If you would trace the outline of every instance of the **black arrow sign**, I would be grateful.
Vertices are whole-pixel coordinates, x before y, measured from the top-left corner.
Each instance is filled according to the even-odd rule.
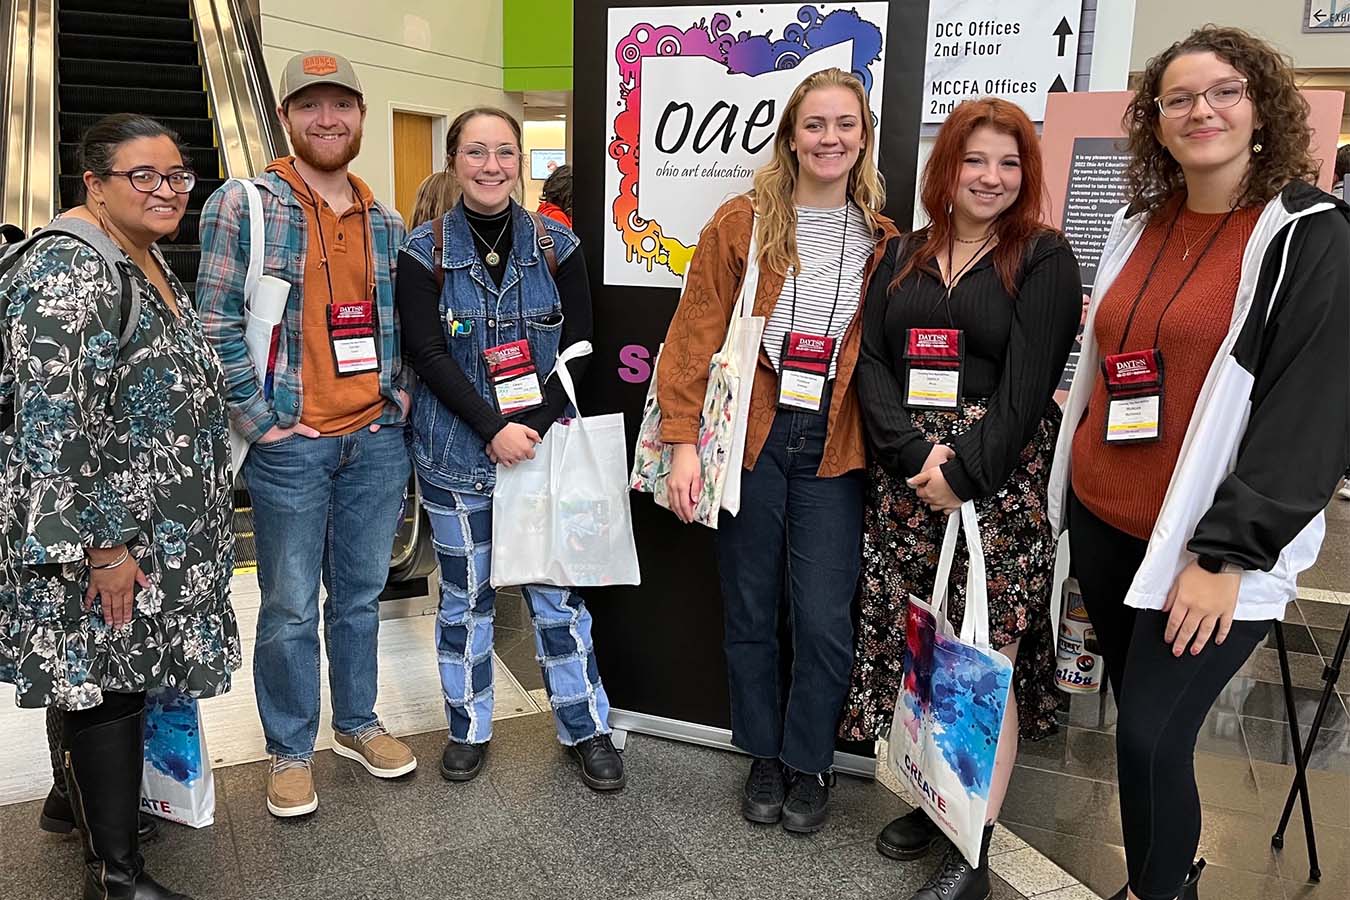
[[[1061,21],[1052,34],[1059,37],[1058,56],[1063,57],[1066,51],[1066,38],[1073,33],[1067,19],[1062,17]]]
[[[1319,8],[1313,15],[1314,20],[1320,24],[1326,17],[1325,13]]]
[[[1057,76],[1051,87],[1049,89],[1048,93],[1061,92],[1069,92],[1061,76]]]

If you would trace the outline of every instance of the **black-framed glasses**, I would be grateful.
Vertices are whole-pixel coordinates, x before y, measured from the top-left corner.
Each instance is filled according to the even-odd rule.
[[[174,193],[182,195],[191,193],[197,182],[197,174],[188,170],[177,170],[166,175],[152,168],[144,167],[130,170],[110,170],[109,175],[127,177],[133,189],[146,194],[155,193],[166,180]]]
[[[1230,108],[1237,105],[1245,97],[1248,82],[1246,78],[1223,81],[1212,86],[1203,91],[1195,92],[1182,90],[1172,91],[1155,98],[1161,115],[1167,118],[1180,118],[1190,114],[1197,98],[1203,96],[1210,108],[1215,110]]]

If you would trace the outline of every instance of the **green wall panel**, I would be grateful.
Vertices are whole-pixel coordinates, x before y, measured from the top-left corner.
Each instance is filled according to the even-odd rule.
[[[550,90],[570,90],[572,86],[573,30],[573,0],[503,0],[504,25],[503,30],[504,87],[506,91]]]

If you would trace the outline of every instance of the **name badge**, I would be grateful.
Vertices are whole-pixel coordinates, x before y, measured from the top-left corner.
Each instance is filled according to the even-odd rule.
[[[486,349],[484,355],[492,382],[499,411],[506,416],[543,405],[544,400],[528,341],[520,340]]]
[[[330,342],[338,376],[349,376],[378,370],[379,362],[375,339],[373,302],[368,301],[331,303],[328,307],[328,323]]]
[[[785,335],[781,357],[778,402],[779,407],[800,411],[818,412],[822,409],[835,342],[835,338],[791,331]]]
[[[917,409],[959,410],[961,404],[963,383],[963,343],[961,329],[913,328],[907,330],[905,361],[905,392],[904,407]]]
[[[1158,441],[1161,435],[1161,405],[1163,385],[1163,366],[1161,354],[1157,348],[1109,355],[1103,359],[1102,364],[1108,400],[1104,439],[1109,444],[1140,443]]]

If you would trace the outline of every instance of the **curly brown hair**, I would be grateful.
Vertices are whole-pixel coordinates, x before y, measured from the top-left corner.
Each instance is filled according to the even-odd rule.
[[[1156,137],[1160,112],[1154,99],[1159,95],[1164,72],[1175,59],[1184,54],[1210,52],[1242,73],[1247,80],[1247,92],[1263,125],[1254,134],[1263,149],[1253,155],[1237,201],[1240,207],[1262,205],[1274,197],[1292,180],[1316,181],[1319,166],[1310,151],[1312,133],[1308,123],[1309,108],[1296,83],[1290,61],[1270,44],[1238,28],[1205,25],[1149,60],[1135,94],[1123,118],[1132,159],[1126,171],[1127,192],[1133,206],[1154,212],[1185,191],[1185,179],[1181,167]]]

